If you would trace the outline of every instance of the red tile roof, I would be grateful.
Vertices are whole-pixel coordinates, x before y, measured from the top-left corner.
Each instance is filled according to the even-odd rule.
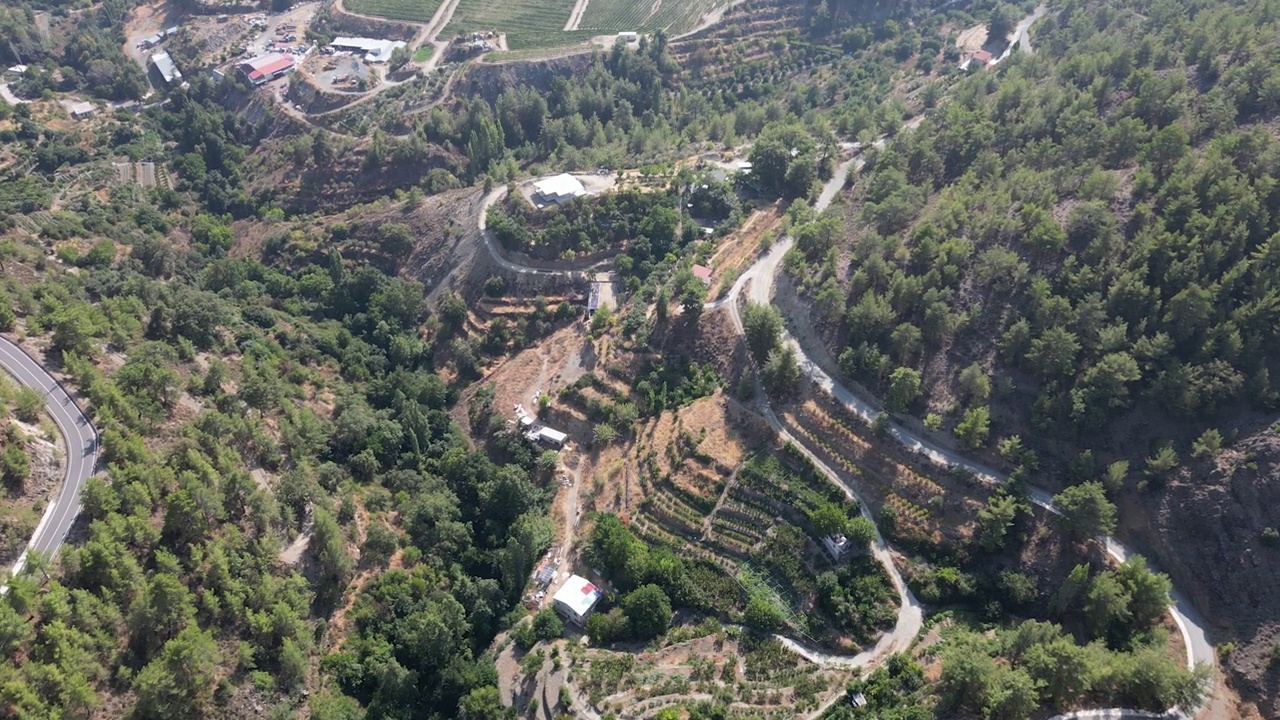
[[[700,265],[694,265],[692,268],[692,272],[695,277],[704,282],[710,282],[712,275],[712,271],[710,268]]]
[[[255,72],[259,73],[265,76],[269,76],[281,71],[292,68],[295,63],[292,57],[284,56],[274,61],[256,68]]]

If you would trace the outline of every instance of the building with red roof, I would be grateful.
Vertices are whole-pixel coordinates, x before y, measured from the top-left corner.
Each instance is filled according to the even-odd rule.
[[[295,60],[293,56],[284,54],[275,53],[267,55],[256,57],[239,64],[239,68],[248,80],[256,86],[284,76],[294,68]]]

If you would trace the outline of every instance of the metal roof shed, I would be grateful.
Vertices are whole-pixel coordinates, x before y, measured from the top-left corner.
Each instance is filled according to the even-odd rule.
[[[537,439],[544,444],[560,447],[564,445],[568,438],[566,433],[545,426],[541,426],[537,432]]]
[[[170,56],[167,52],[162,51],[152,55],[150,60],[167,84],[172,84],[182,80],[183,76]]]

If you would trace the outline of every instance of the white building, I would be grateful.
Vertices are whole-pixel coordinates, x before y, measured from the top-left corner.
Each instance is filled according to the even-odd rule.
[[[166,84],[171,85],[181,82],[183,78],[182,74],[168,53],[163,51],[151,55],[150,63],[154,65]]]
[[[85,119],[94,115],[96,111],[95,106],[88,102],[80,101],[70,103],[66,106],[70,116],[74,119]]]
[[[581,181],[567,173],[537,181],[534,186],[534,196],[540,205],[561,204],[586,195],[587,193]]]
[[[337,37],[330,45],[336,50],[362,54],[368,62],[377,63],[383,63],[389,61],[394,50],[398,48],[407,47],[406,42],[356,37]]]
[[[20,78],[27,72],[28,66],[24,64],[19,64],[7,68],[4,74],[9,77],[16,78]]]
[[[585,625],[586,619],[602,597],[602,593],[591,582],[584,578],[573,574],[553,596],[553,606],[557,613],[570,622],[581,626]]]
[[[845,535],[829,535],[822,538],[822,544],[834,561],[838,562],[845,557],[852,548],[852,544]]]
[[[562,448],[567,441],[568,437],[566,433],[551,428],[546,426],[540,426],[536,432],[536,441],[545,446],[558,448]]]
[[[549,427],[539,422],[533,417],[523,413],[523,408],[518,408],[518,415],[521,428],[527,440],[549,447],[562,448],[568,439],[567,434]]]

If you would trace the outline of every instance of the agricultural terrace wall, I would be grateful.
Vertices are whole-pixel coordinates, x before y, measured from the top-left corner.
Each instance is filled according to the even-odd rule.
[[[582,295],[585,308],[585,292],[596,271],[588,270],[568,272],[540,273],[518,270],[496,260],[483,246],[484,238],[476,238],[481,247],[477,253],[470,280],[466,285],[470,291],[482,292],[485,281],[492,276],[502,277],[506,282],[506,295],[531,298],[543,295]],[[522,262],[503,254],[509,261]]]
[[[579,256],[570,261],[538,259],[522,252],[501,248],[500,250],[505,258],[512,263],[525,267],[543,270],[560,271],[579,271],[596,270],[603,271],[609,269],[597,266],[616,257],[623,251],[619,248],[612,248]]]

